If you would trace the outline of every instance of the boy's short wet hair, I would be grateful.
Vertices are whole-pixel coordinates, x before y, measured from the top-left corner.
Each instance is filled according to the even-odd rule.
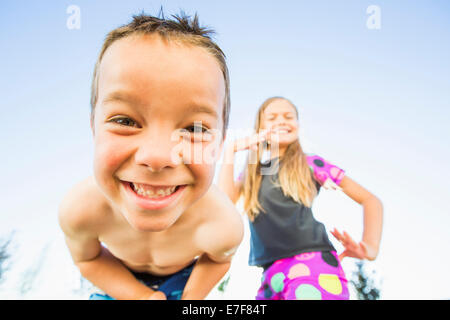
[[[225,95],[222,114],[223,120],[223,136],[227,130],[230,108],[230,94],[229,75],[225,55],[218,45],[210,37],[215,33],[213,30],[200,26],[197,13],[193,18],[182,12],[178,15],[172,15],[171,18],[165,18],[161,10],[159,17],[148,15],[143,13],[138,15],[133,16],[133,20],[129,23],[113,30],[109,32],[106,37],[97,60],[95,66],[91,88],[91,121],[93,121],[95,108],[98,97],[98,90],[99,68],[103,57],[107,49],[116,41],[129,36],[136,35],[158,34],[164,39],[178,41],[197,46],[205,49],[214,56],[219,64],[224,77],[225,87]]]

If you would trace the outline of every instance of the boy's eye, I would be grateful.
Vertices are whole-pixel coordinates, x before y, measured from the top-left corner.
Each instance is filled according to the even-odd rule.
[[[127,126],[137,127],[137,123],[133,120],[129,118],[125,117],[117,117],[109,120],[108,122],[112,122],[116,123],[120,125]]]
[[[204,133],[208,131],[208,128],[202,127],[204,126],[196,125],[191,125],[186,128],[187,131],[193,133]]]
[[[186,139],[191,138],[189,139],[195,142],[200,141],[206,141],[210,134],[211,134],[209,129],[203,126],[194,124],[185,128],[183,131],[186,132],[185,137]]]

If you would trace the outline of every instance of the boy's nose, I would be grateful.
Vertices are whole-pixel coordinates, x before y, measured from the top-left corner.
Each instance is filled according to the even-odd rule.
[[[179,163],[178,159],[174,155],[173,151],[176,144],[168,138],[164,138],[164,136],[160,134],[153,137],[147,137],[142,140],[135,154],[135,162],[139,165],[146,166],[150,171],[154,172],[158,172],[166,168],[172,168],[176,167]]]

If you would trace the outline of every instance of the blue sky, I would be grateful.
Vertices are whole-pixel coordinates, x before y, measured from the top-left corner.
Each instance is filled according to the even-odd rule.
[[[162,5],[167,15],[177,13],[182,9],[188,14],[199,13],[200,22],[217,30],[215,38],[226,54],[231,76],[231,102],[230,129],[252,128],[257,107],[269,96],[282,95],[294,102],[300,110],[301,140],[308,151],[317,153],[346,170],[347,174],[380,197],[385,206],[385,225],[379,258],[371,264],[383,280],[382,299],[450,299],[450,281],[446,276],[450,258],[444,254],[449,248],[450,206],[448,202],[450,174],[446,167],[450,154],[448,121],[450,117],[450,41],[450,4],[446,1],[363,1],[163,1],[129,1],[123,2],[74,0],[70,1],[2,1],[0,8],[0,85],[2,96],[0,106],[4,121],[0,128],[2,151],[0,162],[4,179],[1,189],[3,203],[0,224],[0,237],[16,231],[15,267],[11,270],[2,297],[15,297],[14,289],[21,274],[35,261],[46,244],[51,243],[52,257],[45,268],[62,270],[60,277],[65,277],[64,270],[70,270],[70,262],[57,223],[57,207],[62,197],[73,184],[92,174],[93,145],[89,124],[90,82],[95,61],[106,33],[111,29],[130,21],[131,15],[141,12],[156,14]],[[336,227],[346,230],[358,240],[362,231],[362,210],[340,193],[321,192],[314,205],[315,216],[330,229]],[[81,11],[81,29],[69,30],[66,25],[68,5],[77,5]],[[368,29],[366,8],[375,4],[381,9],[381,29]],[[247,268],[242,257],[232,271],[236,278],[256,270]],[[35,296],[54,298],[58,288],[52,289],[37,288]],[[236,175],[241,168],[245,154],[238,154]],[[345,268],[351,269],[353,260],[344,260]],[[247,248],[244,242],[240,256],[245,257]]]

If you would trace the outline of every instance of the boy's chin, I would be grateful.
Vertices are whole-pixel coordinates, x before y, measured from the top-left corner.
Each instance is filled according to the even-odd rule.
[[[142,217],[143,216],[131,218],[132,217],[126,217],[131,227],[136,230],[142,232],[158,232],[166,230],[172,226],[176,222],[178,217],[168,216],[161,216],[157,217],[149,215],[150,216]]]

